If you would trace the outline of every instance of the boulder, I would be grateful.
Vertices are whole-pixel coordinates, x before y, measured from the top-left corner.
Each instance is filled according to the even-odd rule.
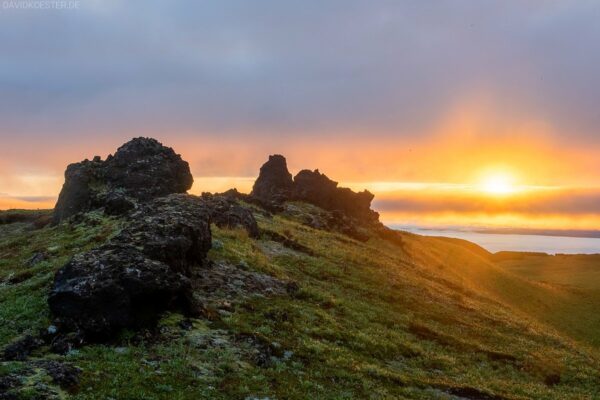
[[[162,311],[178,305],[183,305],[190,290],[190,282],[183,274],[175,272],[165,263],[148,258],[140,251],[128,245],[109,244],[86,253],[78,254],[56,274],[53,287],[48,301],[52,312],[59,319],[55,322],[63,330],[83,332],[87,340],[98,341],[107,340],[122,328],[135,328],[153,323]]]
[[[148,202],[131,214],[129,223],[123,231],[108,243],[96,249],[76,255],[63,267],[56,274],[48,302],[55,319],[54,324],[60,328],[61,332],[74,331],[81,333],[88,341],[107,341],[122,329],[152,325],[163,311],[175,308],[190,311],[193,307],[190,278],[204,263],[212,242],[209,222],[210,214],[201,198],[189,195],[174,194]]]
[[[113,156],[109,156],[105,163],[105,179],[111,188],[121,188],[127,195],[140,200],[147,200],[173,193],[184,193],[192,187],[193,180],[188,163],[182,160],[181,156],[175,153],[172,148],[166,147],[156,140],[149,138],[136,138],[121,146]]]
[[[131,214],[127,226],[113,241],[121,244],[125,243],[141,249],[144,254],[150,258],[164,262],[174,270],[190,277],[194,268],[204,263],[207,254],[211,247],[212,239],[210,228],[210,220],[211,212],[205,201],[200,197],[184,194],[173,194],[150,201]]]
[[[271,155],[268,160],[260,169],[259,175],[253,186],[251,196],[266,205],[278,205],[289,199],[292,191],[293,185],[292,175],[288,172],[286,159],[281,155]]]
[[[213,195],[209,193],[203,193],[202,197],[210,211],[210,221],[221,228],[241,228],[245,229],[250,237],[257,238],[260,236],[259,228],[251,209],[243,206],[238,203],[238,192],[229,191],[219,195]]]
[[[29,335],[25,335],[25,336],[12,343],[5,347],[2,354],[2,360],[7,361],[22,361],[26,359],[32,351],[38,348],[44,344],[42,340],[36,337]]]
[[[102,161],[97,155],[92,161],[86,160],[68,166],[65,175],[65,181],[55,208],[53,222],[57,223],[75,214],[98,208],[106,207],[110,213],[123,213],[133,209],[135,200],[142,202],[173,193],[184,193],[191,188],[193,181],[188,164],[170,148],[164,146],[154,139],[140,137],[132,140],[120,147],[115,154]]]

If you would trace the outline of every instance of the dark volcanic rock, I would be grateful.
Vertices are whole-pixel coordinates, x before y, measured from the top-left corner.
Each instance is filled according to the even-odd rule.
[[[338,183],[329,179],[326,175],[320,173],[319,170],[312,171],[308,170],[301,170],[294,178],[293,198],[308,202],[315,205],[319,204],[323,208],[330,209],[333,205]]]
[[[356,222],[356,219],[352,217],[349,217],[342,212],[337,210],[332,212],[327,219],[328,227],[338,231],[354,239],[362,242],[366,242],[370,237],[369,235],[364,232],[361,228],[361,224]],[[374,222],[369,220],[366,222]]]
[[[64,394],[57,386],[67,390],[75,389],[79,383],[80,369],[70,364],[52,360],[37,360],[25,364],[14,373],[4,374],[0,374],[0,400],[9,400],[30,399],[41,400],[60,399],[64,398]],[[41,373],[43,370],[45,374]]]
[[[201,303],[207,305],[222,303],[225,301],[228,303],[239,303],[241,300],[251,296],[260,295],[282,295],[286,293],[289,284],[283,281],[268,275],[246,270],[238,265],[234,265],[221,261],[208,264],[203,271],[202,276],[193,283]]]
[[[284,246],[289,248],[293,250],[299,251],[309,255],[314,255],[311,249],[299,243],[295,240],[287,237],[276,232],[271,230],[266,230],[262,233],[264,237],[276,242],[280,243]]]
[[[176,308],[189,311],[192,307],[190,277],[196,268],[203,264],[211,244],[211,234],[209,224],[210,214],[201,198],[189,195],[175,194],[150,201],[132,214],[129,225],[107,244],[86,253],[79,254],[57,272],[48,301],[52,312],[57,318],[55,322],[62,331],[80,331],[87,340],[102,341],[109,340],[114,333],[123,328],[135,328],[153,324],[163,310]]]
[[[271,155],[268,160],[260,169],[259,175],[253,186],[251,196],[261,201],[263,204],[277,206],[290,198],[293,184],[292,176],[287,169],[286,159],[280,155]]]
[[[289,200],[304,201],[330,211],[340,212],[344,216],[354,218],[363,223],[374,223],[378,222],[379,215],[370,208],[374,195],[367,190],[357,193],[348,188],[339,188],[337,183],[318,171],[302,170],[292,179],[287,167],[285,158],[280,155],[269,156],[269,161],[261,167],[259,176],[255,183],[250,197],[257,200],[264,207],[271,211],[283,211],[282,203]]]
[[[38,348],[43,345],[43,341],[41,339],[34,337],[30,335],[27,335],[5,347],[2,356],[3,359],[9,361],[22,361],[26,359],[32,351]]]
[[[104,162],[97,156],[91,161],[87,160],[69,165],[65,173],[65,181],[55,208],[54,221],[56,223],[75,214],[97,208],[107,207],[109,213],[125,213],[134,207],[133,200],[145,201],[172,193],[184,193],[190,188],[193,182],[188,163],[184,161],[173,150],[150,138],[135,138],[118,149],[114,156],[109,156]]]
[[[292,195],[292,199],[303,201],[316,205],[324,209],[332,211],[340,211],[345,215],[363,220],[378,220],[378,214],[369,208],[374,197],[374,195],[367,191],[357,193],[348,188],[339,188],[338,183],[330,179],[325,175],[317,171],[301,170],[294,178],[294,182]]]
[[[106,197],[104,204],[105,213],[109,215],[123,215],[136,207],[135,199],[134,200],[122,192],[115,191],[109,193]]]
[[[67,334],[54,332],[53,334],[47,333],[44,334],[45,338],[44,339],[50,346],[49,348],[51,352],[64,355],[68,353],[74,348],[80,347],[84,342],[85,339],[82,333],[78,332],[68,332]]]
[[[82,370],[70,364],[56,361],[39,361],[37,364],[44,369],[51,378],[52,382],[64,389],[69,389],[79,385],[79,378]]]
[[[105,340],[121,328],[134,328],[151,324],[159,313],[175,305],[176,301],[182,302],[181,296],[190,290],[190,282],[184,275],[172,271],[165,263],[147,258],[143,253],[129,246],[107,245],[100,248],[76,256],[64,267],[56,275],[52,292],[49,298],[49,305],[54,315],[58,317],[62,329],[84,331],[88,340]]]
[[[105,176],[110,186],[114,188],[122,188],[126,194],[136,199],[147,200],[173,193],[183,193],[190,189],[193,183],[193,178],[190,172],[189,166],[172,148],[166,147],[156,140],[147,138],[135,138],[119,148],[113,157],[109,156],[105,163]]]
[[[211,247],[212,238],[210,228],[210,220],[211,212],[205,201],[197,196],[181,194],[172,194],[149,202],[131,215],[129,225],[113,241],[119,243],[126,243],[141,249],[147,257],[164,262],[176,271],[188,275],[192,272],[193,268],[204,263],[207,254]]]
[[[222,228],[233,228],[242,227],[247,231],[250,237],[255,238],[259,238],[259,228],[251,210],[240,205],[236,199],[240,197],[234,194],[214,195],[203,193],[202,197],[205,201],[210,211],[210,218],[211,222]]]
[[[320,229],[330,231],[337,231],[356,240],[363,242],[367,241],[370,237],[369,231],[374,227],[376,232],[378,227],[383,226],[380,222],[374,221],[360,221],[353,217],[349,217],[340,211],[328,211],[319,207],[318,209],[306,210],[292,203],[286,203],[284,214],[299,220],[306,225],[316,229]]]
[[[86,211],[97,205],[97,197],[95,192],[99,190],[97,186],[101,184],[102,178],[101,168],[102,162],[85,160],[79,163],[71,164],[67,167],[65,174],[65,180],[56,205],[54,213],[54,222],[58,222],[79,212]]]
[[[0,400],[18,400],[17,395],[13,393],[9,393],[10,390],[22,386],[22,378],[15,374],[8,374],[10,375],[0,376]]]

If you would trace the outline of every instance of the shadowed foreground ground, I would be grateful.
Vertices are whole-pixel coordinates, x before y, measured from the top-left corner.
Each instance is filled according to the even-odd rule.
[[[208,255],[215,265],[233,265],[299,285],[292,295],[255,295],[241,291],[239,296],[207,299],[204,316],[190,320],[177,313],[165,314],[155,331],[124,332],[111,344],[85,346],[62,355],[51,354],[43,347],[32,354],[31,359],[66,361],[82,369],[80,384],[67,394],[44,369],[25,370],[31,365],[19,361],[1,362],[0,375],[25,378],[25,383],[18,393],[23,398],[35,398],[37,392],[71,396],[78,399],[194,399],[243,398],[298,399],[390,398],[453,399],[590,399],[599,396],[600,366],[592,334],[578,336],[575,328],[586,320],[585,315],[571,315],[569,324],[560,323],[577,299],[571,289],[529,281],[495,264],[489,253],[467,242],[404,234],[401,247],[374,237],[363,243],[341,234],[312,228],[302,223],[308,215],[319,214],[315,207],[300,203],[288,203],[283,213],[270,218],[255,208],[262,237],[251,239],[245,231],[213,228],[213,248]],[[101,244],[120,230],[122,221],[93,211],[80,222],[33,230],[26,221],[0,225],[0,345],[5,346],[25,333],[48,328],[50,321],[46,298],[55,271],[75,253]],[[243,284],[225,279],[225,291]],[[40,260],[31,260],[38,253]]]

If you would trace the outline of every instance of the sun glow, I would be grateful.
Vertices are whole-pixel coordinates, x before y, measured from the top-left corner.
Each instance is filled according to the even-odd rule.
[[[504,173],[494,173],[488,175],[483,178],[481,185],[481,189],[485,192],[492,195],[507,195],[513,193],[516,189],[514,185],[514,180],[511,175]]]

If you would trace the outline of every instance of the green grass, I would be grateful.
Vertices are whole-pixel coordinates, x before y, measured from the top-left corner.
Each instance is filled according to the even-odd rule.
[[[550,255],[535,255],[509,258],[501,261],[498,264],[514,273],[535,281],[543,282],[567,288],[589,290],[598,290],[600,287],[600,255],[567,255],[561,254],[552,256]]]
[[[591,399],[600,397],[600,362],[595,348],[550,319],[541,317],[539,304],[560,305],[564,293],[547,284],[531,281],[493,262],[476,248],[459,242],[405,234],[402,248],[373,237],[365,244],[335,233],[309,228],[290,216],[267,218],[256,213],[261,228],[275,231],[309,247],[314,255],[293,251],[265,239],[253,240],[243,231],[213,228],[213,237],[224,245],[208,254],[213,261],[244,262],[253,270],[298,283],[300,290],[289,296],[250,298],[237,305],[231,313],[218,316],[210,321],[194,320],[192,330],[180,329],[181,314],[168,314],[162,319],[158,335],[124,334],[117,344],[87,346],[63,357],[84,369],[79,391],[71,395],[77,399],[265,399],[457,399],[449,394],[472,388],[509,399]],[[55,255],[45,266],[36,266],[29,280],[0,288],[1,314],[4,321],[15,321],[15,326],[0,326],[0,342],[5,344],[27,330],[46,326],[49,319],[45,298],[53,272],[73,253],[102,242],[117,230],[120,222],[96,216],[97,221],[73,227],[63,226],[33,232],[17,231],[0,239],[1,264],[0,273],[4,277],[19,272],[24,261],[41,248],[52,248]],[[14,363],[1,368],[19,368]]]
[[[56,270],[66,263],[73,254],[93,247],[103,242],[115,232],[119,225],[118,221],[106,218],[99,214],[91,213],[85,222],[78,225],[62,225],[33,231],[29,224],[21,223],[0,226],[3,232],[0,236],[0,346],[4,346],[23,334],[28,333],[36,334],[39,329],[45,328],[49,325],[50,317],[46,300],[49,287]],[[29,268],[25,263],[37,252],[47,253],[47,259]]]
[[[531,298],[527,301],[521,299],[519,304],[507,295],[511,291],[505,290],[505,297],[530,314],[536,316],[539,320],[544,321],[576,339],[600,348],[600,316],[597,311],[600,307],[600,255],[539,255],[533,254],[524,256],[507,254],[495,263],[504,269],[527,280],[537,289],[536,296]]]

